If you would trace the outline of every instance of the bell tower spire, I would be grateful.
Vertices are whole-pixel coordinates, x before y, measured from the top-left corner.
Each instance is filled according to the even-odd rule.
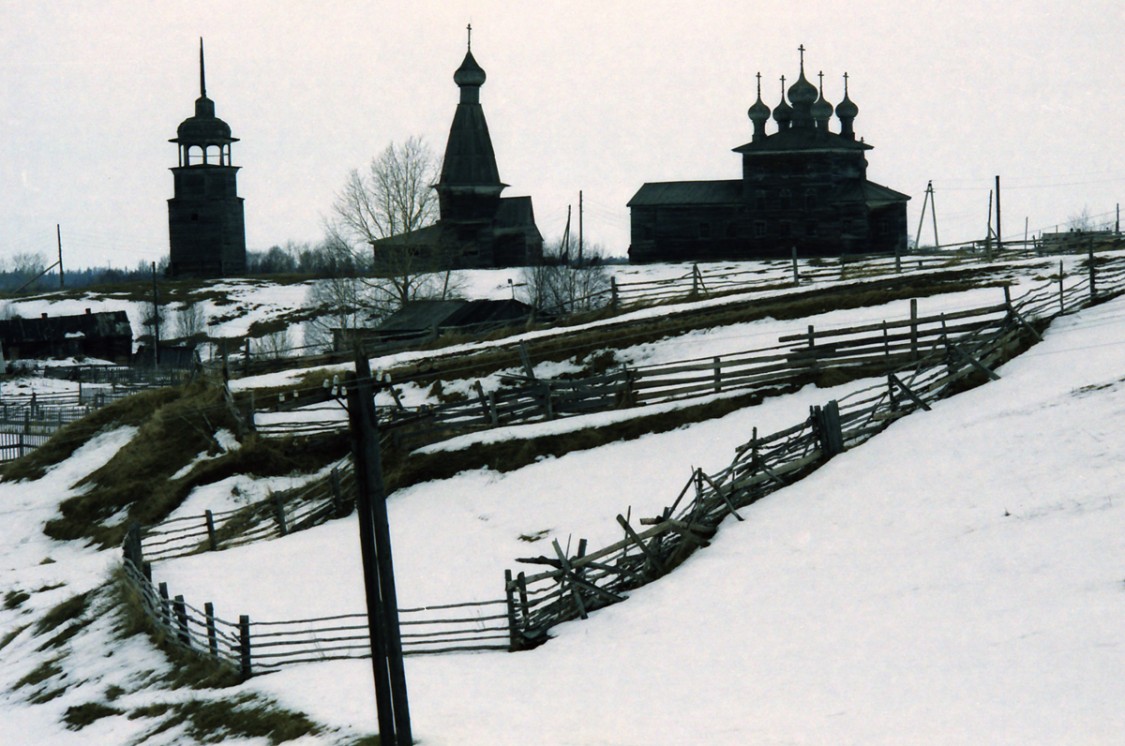
[[[204,55],[204,49],[203,38],[200,37],[199,61],[200,73],[200,98],[206,98],[205,70]]]

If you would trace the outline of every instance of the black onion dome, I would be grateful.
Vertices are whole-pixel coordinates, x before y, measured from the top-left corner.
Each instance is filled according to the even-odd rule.
[[[748,109],[747,114],[750,119],[755,122],[765,122],[770,118],[771,112],[770,107],[763,102],[759,91],[757,99],[753,105]]]
[[[803,65],[798,79],[789,89],[788,97],[793,106],[797,107],[801,105],[811,105],[817,98],[817,89],[804,76]]]
[[[461,65],[456,71],[454,75],[454,82],[460,87],[473,86],[478,87],[483,85],[486,80],[486,74],[469,51],[466,55]]]
[[[848,91],[848,77],[845,73],[844,79],[845,85],[844,99],[836,106],[835,112],[837,116],[842,119],[854,119],[858,114],[858,106],[849,98]]]
[[[825,99],[823,94],[822,77],[821,75],[821,83],[817,100],[812,104],[811,113],[813,119],[819,122],[825,122],[830,119],[833,113],[833,105]]]

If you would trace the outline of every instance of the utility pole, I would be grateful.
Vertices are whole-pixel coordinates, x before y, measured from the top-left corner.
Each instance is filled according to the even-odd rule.
[[[561,244],[562,258],[565,264],[570,265],[570,237],[571,215],[571,205],[568,205],[567,219]]]
[[[578,252],[578,266],[582,266],[583,258],[583,217],[584,213],[583,206],[583,193],[580,189],[579,196],[579,229]]]
[[[380,741],[385,746],[410,746],[412,739],[387,512],[381,464],[380,446],[374,401],[374,386],[367,356],[356,349],[356,373],[349,376],[347,388],[349,418],[353,443],[353,457],[357,486],[357,508],[367,604]]]
[[[929,205],[933,223],[934,241],[935,249],[940,248],[937,226],[936,215],[936,204],[934,200],[934,194],[932,181],[928,181],[920,216],[919,225],[916,233],[915,250],[919,249],[920,243],[920,236],[924,220],[927,205]]]
[[[58,256],[59,284],[60,289],[65,288],[61,240],[61,227],[58,223],[56,226],[57,234]]]
[[[998,254],[1002,249],[1001,214],[1000,176],[996,174],[995,179],[996,205],[996,245]]]
[[[993,203],[993,191],[990,189],[989,197],[987,227],[985,241],[986,260],[991,261],[991,251],[993,230],[992,225]]]

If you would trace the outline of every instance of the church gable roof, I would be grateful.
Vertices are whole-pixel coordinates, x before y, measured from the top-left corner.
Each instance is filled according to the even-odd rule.
[[[629,201],[626,206],[633,207],[680,205],[725,205],[739,202],[742,198],[743,181],[739,180],[657,182],[645,183]]]

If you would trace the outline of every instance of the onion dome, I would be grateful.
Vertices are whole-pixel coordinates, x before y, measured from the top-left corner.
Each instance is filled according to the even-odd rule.
[[[841,123],[841,135],[854,140],[853,120],[858,114],[858,108],[855,103],[851,101],[848,95],[848,74],[844,73],[844,99],[835,107],[835,112]]]
[[[785,93],[785,77],[781,75],[781,92],[782,94],[780,103],[773,109],[773,118],[777,123],[780,131],[788,128],[792,119],[793,111],[792,107],[786,102]]]
[[[765,126],[770,117],[771,113],[770,107],[762,101],[761,94],[761,74],[757,72],[757,98],[755,102],[748,110],[747,115],[752,122],[754,127],[754,138],[758,139],[765,134]]]
[[[486,79],[485,71],[477,63],[470,50],[467,53],[461,65],[456,71],[454,75],[454,82],[460,87],[480,87],[485,83]]]
[[[828,130],[828,121],[831,117],[833,113],[833,106],[824,98],[823,89],[823,72],[819,72],[819,96],[815,102],[811,105],[811,114],[817,129]]]

